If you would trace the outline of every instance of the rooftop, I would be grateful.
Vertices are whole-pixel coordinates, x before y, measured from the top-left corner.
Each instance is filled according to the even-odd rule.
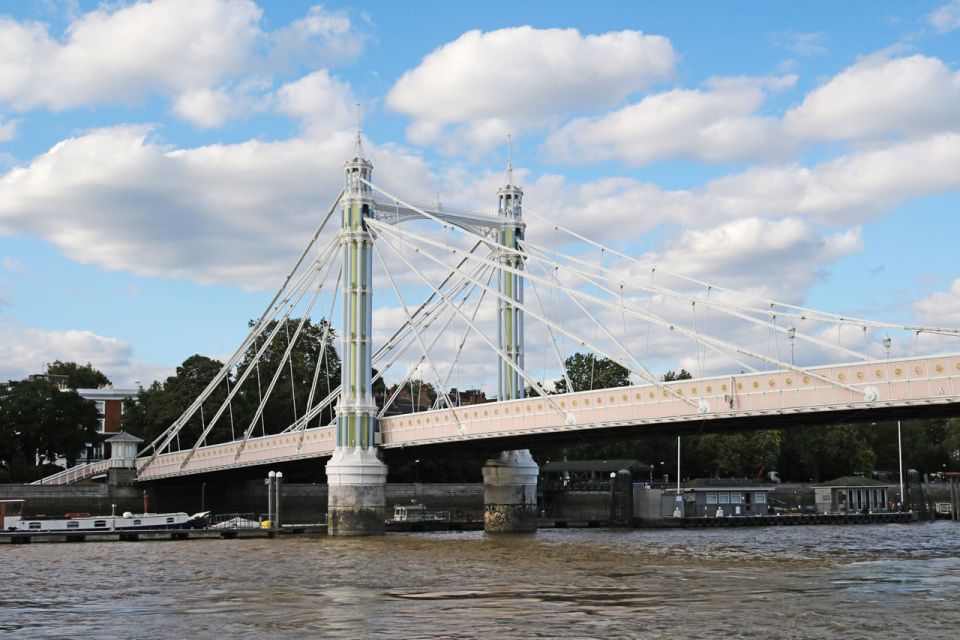
[[[861,476],[844,476],[815,486],[825,488],[842,487],[846,488],[851,487],[881,487],[892,486],[888,483]]]

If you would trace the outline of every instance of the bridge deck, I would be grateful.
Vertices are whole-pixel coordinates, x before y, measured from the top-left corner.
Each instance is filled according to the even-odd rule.
[[[692,402],[693,406],[654,385],[631,386],[468,406],[389,417],[380,422],[384,448],[417,446],[466,440],[501,439],[554,432],[750,417],[826,413],[960,402],[960,354],[887,360],[811,368],[806,370],[859,389],[875,388],[879,399],[869,402],[859,394],[804,374],[783,370],[678,381],[666,385]],[[237,442],[201,447],[185,465],[186,452],[163,454],[144,470],[145,459],[138,460],[140,480],[147,480],[330,455],[335,445],[332,427],[310,429],[302,433],[289,433],[251,439],[237,457]],[[702,400],[705,405],[703,414],[698,407]]]

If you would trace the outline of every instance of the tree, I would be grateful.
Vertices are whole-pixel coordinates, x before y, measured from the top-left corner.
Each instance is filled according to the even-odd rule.
[[[630,385],[629,376],[629,370],[616,362],[605,357],[597,358],[595,354],[576,353],[565,360],[565,367],[574,389],[567,389],[566,379],[562,378],[554,382],[555,393],[565,393],[569,391],[578,391],[626,386]]]
[[[876,455],[863,425],[842,424],[836,425],[796,427],[784,430],[782,437],[782,449],[780,459],[780,470],[784,478],[819,482],[859,472],[869,477],[875,468]]]
[[[679,373],[677,373],[672,370],[668,371],[661,379],[665,382],[669,382],[683,380],[688,379],[692,379],[692,375],[684,369],[681,369]]]
[[[326,343],[322,345],[323,335],[328,323],[324,318],[315,323],[307,319],[293,348],[289,359],[284,361],[283,356],[300,323],[301,318],[290,318],[280,325],[275,337],[267,347],[242,387],[242,392],[250,411],[245,417],[248,427],[275,373],[280,369],[276,384],[266,403],[257,429],[269,433],[278,433],[303,416],[313,383],[321,348],[324,355],[317,378],[317,384],[314,393],[314,406],[340,386],[341,360],[333,346],[336,334],[331,327],[328,331]],[[249,348],[238,365],[238,371],[244,371],[253,360],[266,339],[278,326],[277,321],[271,321],[266,327],[262,337]],[[310,422],[308,428],[332,423],[335,401]]]
[[[195,353],[176,368],[176,374],[167,378],[163,384],[155,382],[147,389],[141,389],[135,398],[125,401],[121,425],[123,430],[135,433],[149,442],[156,438],[179,418],[201,394],[222,368],[224,363]],[[174,446],[185,443],[192,447],[228,395],[225,381],[216,388],[202,406],[182,427]],[[230,415],[224,415],[206,437],[206,443],[222,442],[231,439]]]
[[[84,388],[97,388],[111,384],[109,378],[99,370],[94,368],[91,363],[83,365],[71,361],[63,362],[58,359],[53,362],[46,365],[46,373],[49,375],[64,375],[69,377],[68,386],[73,389]]]
[[[684,475],[691,477],[753,477],[762,471],[776,469],[781,451],[781,433],[777,430],[763,430],[744,433],[719,433],[699,435],[684,438],[682,452]]]
[[[62,391],[46,381],[34,381],[13,384],[0,394],[0,434],[4,441],[0,448],[0,453],[6,463],[12,479],[28,479],[33,477],[29,470],[35,468],[39,458],[52,461],[61,456],[66,459],[68,466],[72,466],[87,443],[95,440],[99,423],[99,415],[93,403],[81,397],[74,391]]]
[[[289,359],[284,359],[288,335],[293,338],[300,320],[288,319],[285,325],[272,322],[266,326],[264,337],[278,328],[276,335],[257,361],[256,356],[266,338],[259,338],[242,357],[238,365],[212,392],[208,398],[183,426],[172,444],[173,448],[191,448],[223,405],[229,389],[234,392],[234,398],[203,441],[210,444],[237,439],[249,429],[252,436],[280,432],[304,415],[314,381],[314,374],[318,375],[313,400],[315,406],[338,387],[340,379],[340,359],[332,345],[334,334],[330,329],[324,349],[324,360],[316,371],[326,321],[306,321]],[[201,355],[194,355],[183,362],[174,375],[139,392],[136,397],[125,402],[121,424],[123,429],[139,435],[149,442],[153,441],[176,421],[202,393],[223,367],[223,363]],[[335,407],[334,402],[310,421],[308,428],[332,423]],[[278,371],[277,381],[268,398],[267,393],[274,375]],[[238,380],[249,368],[249,374],[237,390]],[[257,410],[265,397],[266,401],[260,416]]]

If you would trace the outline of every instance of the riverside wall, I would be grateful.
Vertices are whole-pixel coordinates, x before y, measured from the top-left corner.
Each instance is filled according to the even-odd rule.
[[[153,512],[195,512],[209,510],[216,514],[251,514],[258,517],[267,513],[267,488],[263,480],[250,480],[238,483],[195,483],[191,484],[147,483],[130,486],[114,486],[104,483],[65,485],[38,485],[0,484],[0,499],[23,499],[27,500],[24,514],[29,517],[39,515],[61,517],[66,513],[87,512],[93,514],[109,514],[113,504],[117,514],[124,511],[143,512],[143,491],[148,492],[149,510]],[[483,518],[483,484],[390,483],[386,485],[387,514],[392,516],[394,505],[420,503],[431,509],[450,511],[450,516],[462,520]],[[283,483],[282,488],[282,521],[291,524],[325,522],[327,509],[327,485],[321,484]]]
[[[150,512],[195,512],[209,510],[216,514],[251,514],[258,517],[267,513],[267,487],[262,479],[234,483],[216,482],[180,484],[168,483],[121,484],[93,483],[57,486],[43,485],[0,484],[0,499],[26,499],[26,516],[44,515],[57,518],[68,512],[87,512],[93,514],[109,514],[114,507],[116,512],[143,512],[143,492],[147,490]],[[415,503],[423,504],[430,509],[448,511],[451,518],[458,520],[480,520],[483,513],[483,483],[387,483],[386,488],[387,516],[392,515],[394,506]],[[573,521],[605,520],[610,512],[610,492],[564,492],[545,497],[539,514],[549,519]],[[327,509],[327,486],[323,484],[284,483],[282,487],[282,520],[289,524],[325,522]],[[813,503],[813,484],[785,483],[776,487],[769,496],[793,507]],[[926,487],[929,502],[949,501],[948,483],[929,483]],[[639,494],[650,490],[634,489],[637,520],[646,520],[644,509],[637,506]],[[894,486],[890,499],[898,499],[898,490]],[[659,499],[650,502],[659,507]]]

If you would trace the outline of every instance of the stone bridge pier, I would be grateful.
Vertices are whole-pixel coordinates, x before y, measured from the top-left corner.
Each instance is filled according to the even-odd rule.
[[[482,469],[484,485],[484,530],[489,533],[528,533],[535,532],[537,528],[537,485],[539,469],[529,450],[503,451],[498,458],[488,460]]]

